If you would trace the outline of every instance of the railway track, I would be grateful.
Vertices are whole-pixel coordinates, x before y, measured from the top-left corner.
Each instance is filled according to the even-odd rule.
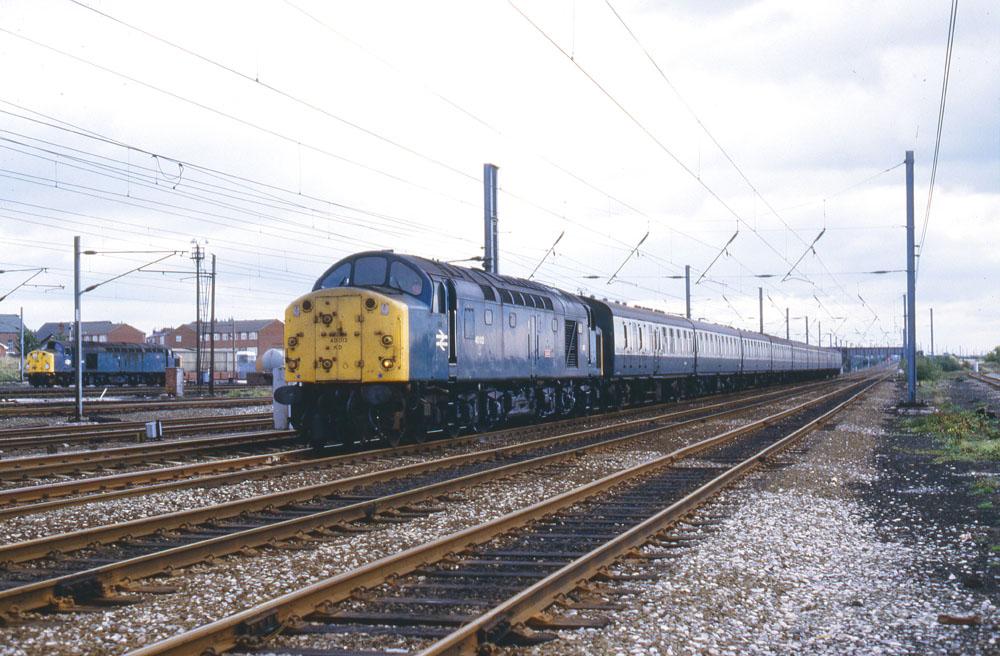
[[[588,452],[650,439],[682,427],[746,413],[773,401],[746,402],[742,407],[704,412],[699,416],[676,420],[635,419],[614,425],[576,431],[519,444],[417,463],[255,497],[0,546],[0,562],[6,566],[0,577],[0,616],[9,618],[27,610],[49,606],[70,609],[86,608],[89,604],[114,603],[117,585],[226,554],[301,539],[319,539],[354,522],[370,520],[387,514],[410,516],[422,513],[415,505],[480,483],[544,467],[573,467],[573,460]],[[835,390],[751,425],[764,425],[810,408],[839,392]],[[732,437],[746,432],[742,427],[723,434]]]
[[[76,424],[60,426],[42,426],[0,429],[0,452],[6,453],[11,450],[20,449],[45,448],[51,450],[68,444],[85,444],[102,441],[127,441],[145,439],[145,422],[117,422],[106,424]],[[229,416],[189,418],[175,418],[161,420],[164,436],[178,436],[197,432],[201,433],[259,429],[273,424],[272,412]]]
[[[608,416],[572,419],[526,427],[511,428],[480,436],[471,436],[443,442],[433,442],[324,458],[306,459],[303,451],[252,457],[245,457],[85,478],[0,490],[0,519],[100,501],[195,487],[219,486],[251,480],[271,479],[305,471],[327,470],[337,467],[388,457],[460,449],[477,443],[501,441],[517,435],[549,435],[602,421],[613,422],[650,416],[651,420],[679,419],[692,414],[715,411],[748,398],[746,394],[735,394],[728,398],[702,400],[679,409],[668,403],[665,415],[661,405],[615,412]],[[787,394],[787,389],[778,389],[752,395],[756,403]],[[804,391],[814,388],[815,383],[795,388]]]
[[[994,388],[1000,389],[1000,379],[979,373],[974,373],[970,372],[969,375],[972,379],[978,381]]]
[[[9,386],[0,388],[0,400],[24,398],[46,398],[73,397],[75,393],[75,387],[62,387],[52,388],[48,387]],[[142,396],[151,397],[167,394],[166,388],[158,386],[98,386],[84,388],[84,397],[89,398],[105,396]],[[266,389],[266,386],[239,384],[217,384],[215,388],[216,392],[222,392],[246,390]],[[185,394],[196,396],[207,393],[207,387],[200,389],[193,385],[189,384],[185,388]]]
[[[256,398],[206,398],[175,400],[153,400],[147,399],[135,401],[90,401],[85,407],[86,411],[91,414],[104,413],[117,413],[139,411],[156,411],[201,408],[229,408],[268,405],[272,402],[269,397],[258,397]],[[71,414],[75,409],[75,402],[59,402],[0,403],[0,417],[14,416],[23,417],[33,417]]]
[[[290,430],[282,431],[271,430],[218,436],[153,442],[137,445],[87,451],[76,451],[63,453],[20,457],[0,460],[0,481],[26,480],[69,473],[77,476],[86,475],[137,463],[170,462],[179,457],[253,447],[270,446],[295,446],[296,433]]]
[[[569,608],[614,611],[614,606],[591,600],[587,583],[623,556],[667,558],[673,545],[663,533],[709,498],[830,419],[884,377],[859,383],[610,475],[499,518],[423,544],[313,584],[199,628],[130,652],[130,656],[220,653],[237,648],[259,649],[269,640],[266,651],[285,654],[379,653],[357,651],[359,633],[373,642],[381,637],[406,636],[408,641],[419,641],[419,652],[392,649],[394,653],[418,653],[422,656],[476,653],[490,643],[530,644],[546,637],[528,629],[568,628],[600,625],[591,620],[558,620],[542,613],[555,602]],[[307,642],[281,643],[283,636],[311,636],[322,643],[320,649],[310,649]],[[654,549],[640,556],[635,551],[643,545]],[[348,643],[350,650],[338,649],[338,639]]]

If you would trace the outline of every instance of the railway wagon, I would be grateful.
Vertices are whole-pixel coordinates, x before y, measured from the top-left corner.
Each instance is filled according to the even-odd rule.
[[[164,385],[166,368],[175,362],[171,350],[161,346],[127,343],[85,343],[82,352],[84,385]],[[27,353],[25,370],[30,384],[35,387],[60,385],[67,386],[76,383],[73,346],[50,340],[44,347]]]
[[[292,405],[292,424],[313,446],[347,448],[372,443],[396,444],[405,437],[422,440],[432,433],[456,434],[463,430],[485,430],[520,417],[544,419],[778,381],[837,375],[840,356],[820,348],[640,308],[574,295],[540,283],[386,251],[353,254],[330,267],[307,293],[289,304],[285,316],[286,385],[275,391],[276,400]]]

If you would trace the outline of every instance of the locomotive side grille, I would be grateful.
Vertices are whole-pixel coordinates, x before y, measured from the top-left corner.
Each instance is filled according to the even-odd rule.
[[[565,319],[565,365],[568,367],[578,367],[578,334],[577,330],[578,322]]]

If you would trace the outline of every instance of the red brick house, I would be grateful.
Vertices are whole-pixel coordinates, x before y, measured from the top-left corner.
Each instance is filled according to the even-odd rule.
[[[82,341],[87,342],[103,343],[112,342],[141,344],[145,343],[145,333],[125,323],[115,323],[108,321],[83,321],[81,325]],[[39,340],[43,342],[51,340],[68,341],[73,339],[74,322],[49,322],[42,325],[35,333]]]
[[[17,354],[20,346],[20,337],[21,323],[20,316],[15,314],[0,314],[0,355]]]

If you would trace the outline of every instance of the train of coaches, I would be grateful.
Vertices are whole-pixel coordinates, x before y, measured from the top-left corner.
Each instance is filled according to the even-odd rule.
[[[739,388],[837,375],[841,367],[840,351],[569,293],[535,282],[386,251],[353,254],[330,267],[307,293],[288,306],[285,317],[286,386],[277,389],[275,399],[292,405],[292,423],[314,447],[350,448],[372,443],[396,444],[403,438],[422,440],[430,434],[490,429],[513,419],[560,417]]]

